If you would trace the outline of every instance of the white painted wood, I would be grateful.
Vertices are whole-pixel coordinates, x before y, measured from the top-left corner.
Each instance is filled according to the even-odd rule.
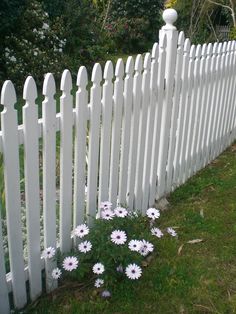
[[[196,119],[198,112],[196,106],[196,102],[198,93],[199,77],[200,60],[201,52],[201,47],[202,46],[198,45],[195,50],[195,54],[193,57],[193,66],[192,70],[190,65],[190,70],[192,74],[190,72],[190,79],[192,82],[189,91],[191,94],[189,98],[189,103],[191,100],[189,122],[189,127],[187,143],[186,150],[186,163],[184,173],[184,181],[186,181],[189,177],[191,172],[191,159],[193,158],[192,151],[192,144],[194,143],[194,139],[196,128],[197,128],[196,123],[197,119]],[[191,51],[190,53],[190,58],[191,56]],[[191,64],[191,59],[190,62]]]
[[[123,206],[127,206],[126,200],[127,196],[127,183],[128,175],[127,177],[128,169],[128,165],[130,150],[131,119],[132,113],[132,109],[133,93],[132,95],[133,87],[133,82],[134,62],[133,57],[129,56],[127,60],[125,69],[124,90],[124,110],[122,126],[121,152],[120,165],[120,169],[119,192],[119,203]]]
[[[150,106],[150,79],[151,61],[151,57],[150,53],[146,53],[144,59],[143,71],[142,78],[142,86],[141,107],[139,121],[139,136],[138,141],[137,164],[136,172],[135,189],[135,210],[146,212],[146,208],[142,208],[142,204],[143,192],[142,185],[143,181],[144,159],[145,150],[147,141],[146,139],[147,131],[147,127],[149,127],[147,124],[148,111]]]
[[[147,124],[148,126],[146,136],[146,143],[144,161],[144,170],[142,188],[143,193],[142,202],[142,209],[144,213],[148,207],[149,203],[150,184],[151,170],[151,166],[152,148],[154,133],[154,122],[155,114],[157,106],[157,84],[158,66],[158,62],[159,48],[158,43],[155,43],[152,48],[151,65],[150,89],[150,104],[148,112],[148,120]]]
[[[177,56],[176,63],[175,77],[174,86],[173,105],[172,114],[171,126],[169,144],[169,151],[167,163],[167,174],[166,189],[165,187],[166,193],[167,193],[171,192],[174,169],[174,155],[176,148],[176,137],[178,118],[179,111],[180,93],[182,81],[181,80],[181,76],[183,64],[184,41],[184,33],[180,31],[178,38]]]
[[[236,107],[234,99],[235,99],[236,95],[236,75],[233,75],[233,85],[232,102],[232,112],[230,122],[230,128],[229,126],[230,131],[229,142],[230,144],[234,141],[235,137],[234,127],[235,125],[235,119]],[[233,53],[234,63],[233,68],[232,70],[234,74],[236,70],[236,41],[233,41]]]
[[[219,43],[218,46],[217,50],[216,65],[216,74],[217,78],[216,85],[215,106],[215,114],[213,122],[212,136],[211,139],[211,147],[210,160],[212,160],[215,158],[216,146],[217,126],[219,118],[220,112],[220,97],[221,93],[222,75],[221,63],[222,55],[222,43]]]
[[[188,78],[189,57],[190,49],[190,42],[188,38],[185,41],[184,46],[183,65],[181,77],[182,83],[181,90],[181,94],[179,106],[179,112],[177,129],[176,144],[176,148],[174,160],[174,166],[173,187],[174,187],[178,186],[179,182],[181,162],[183,153],[182,150],[185,125],[187,100]]]
[[[44,229],[44,244],[45,248],[50,247],[56,248],[56,102],[54,97],[56,89],[54,79],[52,73],[47,73],[44,80],[43,89],[43,95],[46,97],[42,103],[43,135],[43,207]],[[46,285],[47,292],[54,290],[57,286],[57,280],[53,279],[51,274],[53,269],[56,267],[56,262],[51,259],[45,259]]]
[[[188,85],[186,95],[186,106],[184,122],[183,136],[182,147],[182,157],[180,167],[179,180],[181,184],[185,182],[186,180],[186,173],[187,169],[186,169],[188,154],[190,151],[190,139],[192,127],[193,109],[193,101],[192,99],[193,95],[194,67],[194,61],[196,53],[196,49],[195,45],[192,45],[190,49],[189,61],[188,70]]]
[[[166,34],[167,38],[166,59],[165,86],[165,95],[162,114],[161,127],[160,141],[159,158],[158,167],[157,171],[158,179],[157,198],[161,198],[165,192],[166,180],[167,176],[166,169],[168,157],[168,152],[170,132],[171,124],[172,110],[173,102],[174,80],[175,71],[176,65],[177,47],[178,39],[178,31],[174,28],[169,28],[165,25],[160,32],[160,37],[162,37]]]
[[[157,83],[157,101],[155,111],[154,125],[153,140],[153,145],[151,161],[150,191],[149,202],[149,206],[154,206],[155,200],[157,189],[158,180],[157,175],[157,169],[159,161],[159,148],[161,128],[161,122],[163,106],[163,102],[165,83],[165,78],[166,56],[166,51],[167,39],[165,34],[164,36],[160,37],[159,50],[158,69],[157,80],[156,85]]]
[[[197,171],[200,169],[200,165],[202,149],[202,141],[204,126],[203,127],[204,121],[206,107],[205,106],[206,100],[205,102],[206,84],[206,70],[205,72],[206,66],[207,46],[206,44],[203,44],[202,49],[202,53],[200,65],[200,104],[199,102],[200,108],[200,115],[197,144],[197,157],[195,167],[195,171]]]
[[[11,81],[8,80],[4,83],[1,94],[1,103],[4,107],[4,109],[1,113],[1,121],[3,148],[4,170],[5,190],[5,194],[7,221],[8,243],[9,247],[10,267],[12,275],[13,297],[15,308],[23,308],[27,301],[26,294],[26,290],[24,274],[23,245],[22,241],[21,218],[20,186],[19,163],[19,156],[17,132],[17,112],[14,108],[14,104],[16,103],[16,96],[14,87]]]
[[[91,88],[90,102],[91,106],[91,112],[89,133],[89,137],[88,168],[88,178],[87,201],[87,220],[89,225],[91,225],[93,217],[97,216],[96,215],[97,203],[98,175],[98,165],[99,149],[100,127],[101,105],[101,88],[102,72],[100,64],[96,63],[93,68],[91,80],[93,84]]]
[[[133,86],[133,100],[132,113],[131,126],[130,149],[129,161],[128,180],[127,203],[129,211],[133,210],[134,202],[134,190],[136,175],[137,153],[138,138],[139,122],[139,118],[141,102],[141,93],[142,77],[142,73],[143,64],[142,57],[139,53],[136,58],[135,63],[135,70]]]
[[[73,210],[74,211],[73,218],[73,224],[74,228],[78,225],[84,222],[85,216],[85,202],[86,166],[86,146],[87,128],[88,106],[88,93],[86,88],[88,83],[88,79],[87,72],[86,68],[83,66],[79,68],[77,79],[77,83],[78,89],[76,93],[75,123],[75,132],[74,155],[74,190],[73,201],[74,205]]]
[[[113,82],[112,82],[114,75],[113,65],[111,61],[107,61],[104,70],[104,82],[102,90],[102,114],[101,137],[101,142],[100,159],[99,182],[99,205],[100,203],[109,199],[109,176],[110,164],[111,142],[112,119],[113,99]],[[100,214],[100,206],[97,207]]]
[[[71,241],[72,217],[72,156],[73,152],[72,145],[72,141],[73,111],[73,98],[71,94],[72,86],[72,79],[69,70],[64,70],[61,80],[61,84],[60,88],[62,92],[62,96],[60,98],[61,126],[60,141],[60,249],[63,254],[70,251],[72,242]]]
[[[119,177],[119,164],[120,154],[121,132],[122,118],[123,108],[123,104],[124,100],[123,96],[124,80],[123,82],[124,70],[124,65],[122,59],[118,59],[115,70],[115,76],[116,78],[114,84],[114,97],[113,120],[112,124],[111,155],[110,173],[109,192],[109,199],[115,208],[117,203],[118,190],[119,182],[118,183]]]
[[[9,300],[7,283],[6,278],[5,259],[4,257],[5,253],[3,247],[2,225],[1,213],[0,211],[0,314],[9,314],[10,312],[10,307]]]
[[[35,82],[33,78],[29,76],[26,81],[24,86],[23,97],[26,102],[23,108],[23,119],[24,141],[24,160],[25,182],[26,220],[27,218],[27,242],[28,258],[29,272],[30,296],[32,301],[36,299],[42,292],[42,285],[40,261],[40,210],[39,187],[39,162],[38,127],[38,108],[35,103],[35,99],[37,98],[37,90]]]
[[[193,106],[195,110],[195,115],[193,115],[193,128],[192,141],[190,136],[190,144],[189,148],[191,149],[190,156],[187,161],[187,165],[186,169],[188,177],[194,174],[196,161],[197,157],[196,153],[197,147],[199,128],[201,109],[200,105],[201,103],[201,86],[202,88],[200,76],[201,75],[200,71],[201,67],[201,59],[202,47],[201,45],[197,45],[196,50],[196,59],[194,63],[194,94],[192,98],[193,104]]]

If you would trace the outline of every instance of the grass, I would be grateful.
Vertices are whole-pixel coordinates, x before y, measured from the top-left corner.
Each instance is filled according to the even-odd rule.
[[[212,313],[229,314],[236,313],[236,247],[235,243],[236,235],[236,154],[231,147],[215,161],[191,179],[183,186],[179,188],[169,197],[170,209],[164,213],[160,219],[160,227],[175,226],[179,235],[178,239],[167,237],[162,238],[159,242],[158,256],[150,262],[150,265],[146,268],[140,281],[120,284],[109,300],[102,300],[95,292],[91,286],[84,289],[68,286],[49,295],[42,296],[38,301],[27,308],[23,313],[92,313],[96,314],[103,313],[121,314],[144,313],[170,314],[179,313],[183,314]],[[196,239],[201,239],[201,242],[192,244],[187,242]]]

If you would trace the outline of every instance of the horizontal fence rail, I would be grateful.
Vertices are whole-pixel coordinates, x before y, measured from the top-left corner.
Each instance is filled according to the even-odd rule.
[[[42,118],[38,119],[37,90],[33,77],[28,77],[24,86],[23,124],[18,126],[17,111],[14,107],[17,100],[15,90],[11,81],[5,81],[1,94],[1,104],[5,107],[1,114],[0,151],[3,157],[5,200],[6,208],[5,212],[0,213],[2,221],[6,219],[6,231],[0,223],[0,313],[10,313],[9,293],[13,294],[13,307],[20,309],[26,305],[28,296],[33,302],[45,289],[49,292],[57,288],[57,280],[52,280],[51,272],[56,266],[56,262],[49,260],[44,261],[41,257],[42,250],[46,247],[59,247],[62,253],[69,252],[72,246],[71,232],[75,226],[86,221],[91,225],[93,216],[99,216],[99,203],[108,200],[112,202],[114,207],[120,204],[144,213],[148,207],[155,205],[155,201],[165,196],[213,160],[236,139],[236,41],[193,46],[183,32],[178,33],[173,24],[177,18],[175,10],[165,10],[164,17],[166,24],[161,30],[159,43],[155,43],[151,52],[146,54],[128,58],[126,64],[119,58],[115,66],[108,60],[103,70],[98,62],[94,66],[90,82],[85,66],[80,68],[77,76],[75,96],[72,96],[73,82],[69,69],[63,72],[60,87],[60,112],[56,114],[56,86],[53,75],[49,73],[45,76],[43,85]],[[42,269],[46,279],[42,281]],[[30,289],[25,289],[28,281]]]

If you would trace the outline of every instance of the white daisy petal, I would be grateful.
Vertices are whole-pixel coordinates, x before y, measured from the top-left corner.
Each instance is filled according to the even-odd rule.
[[[151,231],[152,235],[157,236],[155,237],[161,238],[163,235],[162,231],[158,228],[155,227],[151,229]]]
[[[101,202],[100,207],[102,209],[111,209],[112,205],[112,203],[108,201],[103,201],[105,202]]]
[[[92,245],[90,241],[83,241],[85,242],[81,242],[78,246],[78,250],[83,253],[87,253],[87,252],[91,251],[92,247]]]
[[[167,234],[168,232],[171,236],[176,237],[177,235],[176,231],[172,228],[170,227],[167,228]]]
[[[160,211],[157,209],[153,208],[149,208],[146,213],[148,217],[154,220],[160,217]]]
[[[138,265],[134,264],[130,264],[126,267],[125,272],[127,277],[132,280],[135,280],[141,277],[142,273],[142,271],[140,267]]]
[[[102,274],[105,270],[105,268],[103,264],[101,263],[96,263],[93,267],[93,272],[96,274]]]
[[[74,236],[78,236],[76,237],[82,238],[89,233],[89,229],[87,225],[86,224],[83,224],[79,225],[74,229],[73,234]]]
[[[101,218],[107,220],[112,220],[115,215],[113,211],[110,209],[105,209],[101,211]]]
[[[54,270],[53,268],[52,274],[52,278],[55,279],[59,279],[60,278],[62,273],[60,269],[59,268],[55,268]]]
[[[138,240],[131,240],[128,244],[129,249],[132,251],[136,251],[138,252],[141,246],[141,242]]]
[[[99,278],[95,280],[95,284],[93,285],[97,288],[99,288],[104,284],[104,280]]]
[[[128,215],[128,211],[124,208],[120,207],[118,207],[114,209],[114,212],[117,217],[119,217],[123,218],[127,216]]]
[[[72,256],[73,257],[66,257],[63,261],[63,268],[67,271],[71,271],[77,269],[78,265],[78,260],[77,258]]]
[[[55,248],[51,247],[49,247],[45,249],[42,253],[42,257],[46,259],[48,258],[48,259],[52,258],[55,254],[56,252]]]
[[[123,231],[118,230],[114,230],[111,234],[111,241],[117,245],[122,245],[126,242],[127,238],[126,233]]]

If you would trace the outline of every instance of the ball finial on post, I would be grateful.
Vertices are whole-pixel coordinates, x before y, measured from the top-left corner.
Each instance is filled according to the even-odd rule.
[[[167,30],[169,29],[174,30],[172,29],[176,29],[176,28],[173,24],[176,22],[178,15],[176,11],[176,10],[169,8],[171,9],[168,9],[164,10],[162,17],[163,15],[163,20],[165,21],[166,25],[165,25],[161,28]]]

